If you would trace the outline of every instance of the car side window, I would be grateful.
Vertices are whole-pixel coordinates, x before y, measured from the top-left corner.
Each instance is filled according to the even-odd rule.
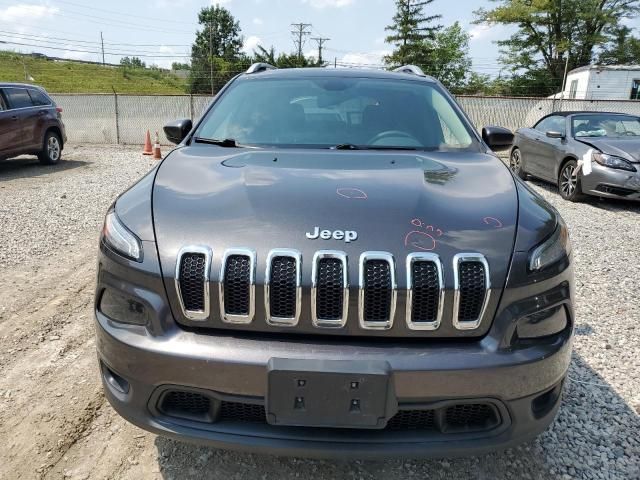
[[[549,131],[559,132],[564,135],[566,130],[565,117],[561,116],[551,116],[547,117],[538,123],[534,128],[542,133],[545,133]]]
[[[10,108],[15,109],[32,107],[33,105],[31,98],[28,93],[26,89],[22,88],[15,88],[5,88],[4,92],[9,104]]]
[[[6,105],[3,94],[1,88],[0,90],[0,111],[3,111],[8,109],[8,107]]]
[[[30,96],[34,106],[47,106],[52,105],[52,101],[42,92],[38,90],[32,89],[27,89]]]

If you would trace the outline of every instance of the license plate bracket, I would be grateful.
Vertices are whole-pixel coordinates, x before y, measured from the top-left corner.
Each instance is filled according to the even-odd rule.
[[[267,419],[270,424],[275,425],[341,428],[360,428],[381,429],[385,427],[387,422],[397,411],[397,403],[391,383],[390,367],[386,361],[375,362],[363,361],[326,361],[271,358],[268,367],[268,390],[266,400]]]

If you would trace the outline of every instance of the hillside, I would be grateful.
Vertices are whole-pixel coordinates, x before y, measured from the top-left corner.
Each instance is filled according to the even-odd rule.
[[[32,83],[43,86],[46,90],[52,93],[110,93],[114,90],[119,93],[154,94],[184,94],[186,90],[186,81],[162,70],[156,69],[129,68],[80,63],[71,61],[62,61],[17,54],[13,52],[0,51],[0,82],[25,82],[25,72],[34,79]]]

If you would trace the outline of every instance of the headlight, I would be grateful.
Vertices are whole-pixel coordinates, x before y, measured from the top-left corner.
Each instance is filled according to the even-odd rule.
[[[628,161],[620,157],[610,155],[599,152],[592,153],[593,160],[599,164],[611,168],[624,170],[634,172],[636,171],[636,168]]]
[[[119,219],[112,208],[106,215],[103,230],[103,238],[106,244],[112,249],[124,257],[140,262],[142,261],[142,247],[139,240],[133,233],[129,231]]]
[[[563,220],[559,217],[557,228],[553,234],[545,241],[531,252],[529,262],[529,269],[532,271],[538,271],[543,269],[564,258],[569,256],[571,252],[571,245],[568,230]]]

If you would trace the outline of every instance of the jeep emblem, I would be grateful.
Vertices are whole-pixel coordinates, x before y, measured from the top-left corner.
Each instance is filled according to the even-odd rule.
[[[321,239],[324,240],[344,240],[347,244],[357,240],[358,236],[357,231],[347,231],[337,230],[333,231],[327,230],[322,230],[321,231],[319,227],[315,227],[312,233],[307,231],[306,237],[311,240]]]

